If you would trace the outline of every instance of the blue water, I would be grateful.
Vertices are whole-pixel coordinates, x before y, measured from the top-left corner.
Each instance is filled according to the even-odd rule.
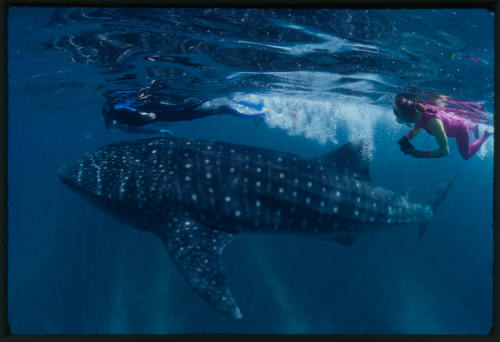
[[[492,326],[493,201],[493,137],[489,138],[477,155],[465,162],[460,156],[451,138],[449,157],[438,159],[414,159],[402,154],[395,141],[408,130],[394,121],[389,96],[408,87],[483,102],[488,112],[493,114],[493,13],[481,9],[399,10],[330,10],[96,9],[12,7],[8,14],[9,149],[8,154],[8,318],[13,334],[323,333],[340,334],[488,334]],[[267,113],[262,123],[223,114],[189,122],[173,122],[167,127],[178,136],[212,139],[296,153],[305,156],[319,156],[346,142],[362,137],[374,148],[370,168],[373,183],[404,194],[416,202],[428,202],[441,183],[457,168],[459,176],[420,245],[415,229],[360,235],[352,247],[304,236],[241,235],[227,247],[222,260],[230,287],[243,313],[242,321],[225,317],[203,301],[180,274],[157,237],[121,224],[74,194],[58,180],[58,168],[69,159],[111,142],[145,137],[121,132],[109,133],[101,118],[102,104],[112,91],[148,87],[154,80],[162,85],[157,95],[169,99],[196,99],[208,102],[236,97],[261,100]],[[421,149],[435,149],[434,139],[423,132],[414,142]]]

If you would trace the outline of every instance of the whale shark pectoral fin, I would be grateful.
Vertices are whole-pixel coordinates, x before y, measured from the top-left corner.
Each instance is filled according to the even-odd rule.
[[[169,254],[184,276],[201,296],[206,301],[219,311],[233,318],[240,319],[242,316],[239,308],[231,293],[224,275],[222,271],[222,267],[220,259],[221,254],[225,246],[233,239],[236,235],[216,230],[210,229],[192,220],[183,218],[179,218],[176,224],[165,224],[160,230],[156,232],[160,237],[165,245]]]

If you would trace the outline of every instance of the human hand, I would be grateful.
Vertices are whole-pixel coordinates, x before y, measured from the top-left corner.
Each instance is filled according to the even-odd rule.
[[[418,151],[414,148],[406,150],[406,153],[404,154],[408,154],[416,158],[417,158],[418,155]]]
[[[400,147],[400,149],[404,154],[408,154],[408,150],[412,149],[414,148],[409,139],[407,136],[403,136],[399,141],[398,139],[398,143]]]

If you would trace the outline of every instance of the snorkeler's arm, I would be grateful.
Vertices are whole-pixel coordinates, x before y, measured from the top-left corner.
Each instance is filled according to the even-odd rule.
[[[421,129],[422,128],[415,124],[413,127],[406,135],[409,139],[411,139],[416,136],[420,131]]]
[[[449,148],[448,141],[443,125],[442,121],[436,118],[432,118],[434,119],[429,120],[428,126],[430,131],[434,136],[440,148],[436,150],[430,151],[425,151],[413,150],[409,153],[417,158],[435,158],[444,157],[449,154]]]

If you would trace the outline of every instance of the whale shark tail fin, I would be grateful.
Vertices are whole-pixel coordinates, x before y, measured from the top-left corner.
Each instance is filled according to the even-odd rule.
[[[458,175],[458,171],[456,169],[453,174],[442,184],[441,185],[430,204],[432,211],[435,212],[440,205],[454,183],[455,180]]]
[[[242,319],[240,310],[232,295],[224,275],[220,257],[225,246],[234,239],[234,234],[208,228],[191,219],[178,216],[160,226],[155,232],[160,237],[173,261],[185,277],[203,299],[223,314],[236,319]]]
[[[430,203],[430,207],[433,213],[435,213],[437,209],[440,205],[448,193],[450,189],[454,183],[458,173],[456,169],[453,174],[443,183],[435,194],[434,197]],[[430,222],[427,222],[420,225],[418,232],[418,242],[420,243],[423,237],[429,226]]]

